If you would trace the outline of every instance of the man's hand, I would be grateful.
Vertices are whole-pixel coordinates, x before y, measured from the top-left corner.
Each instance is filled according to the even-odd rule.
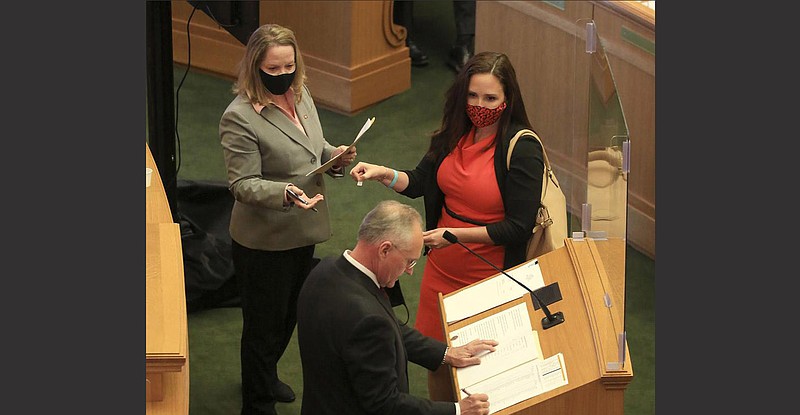
[[[495,347],[500,343],[494,340],[483,340],[477,339],[459,347],[453,347],[448,350],[445,357],[445,362],[451,366],[456,367],[463,367],[480,364],[480,357],[489,352],[495,351]]]
[[[488,395],[480,393],[475,393],[459,401],[460,411],[461,415],[488,415],[489,409]]]

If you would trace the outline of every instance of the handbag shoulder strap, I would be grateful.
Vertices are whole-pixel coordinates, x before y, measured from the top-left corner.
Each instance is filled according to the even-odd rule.
[[[529,135],[536,139],[539,143],[542,148],[544,162],[546,170],[550,171],[551,169],[549,161],[543,144],[540,139],[536,133],[529,129],[520,129],[516,134],[510,141],[508,150],[507,155],[507,169],[511,168],[510,167],[510,162],[513,150],[517,142],[522,135]]]
[[[544,165],[545,167],[545,177],[550,179],[556,187],[560,187],[556,178],[552,171],[546,151],[544,146],[537,134],[529,129],[520,129],[510,141],[507,156],[507,169],[510,169],[510,163],[513,149],[521,136],[526,135],[530,135],[538,141],[542,149]],[[547,180],[543,182],[542,197],[543,199],[547,189]]]

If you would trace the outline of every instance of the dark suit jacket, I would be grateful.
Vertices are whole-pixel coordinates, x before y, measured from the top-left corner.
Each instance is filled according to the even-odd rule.
[[[513,137],[524,126],[511,124],[507,130],[505,135],[495,148],[494,159],[494,168],[505,211],[505,220],[487,225],[487,232],[495,244],[504,245],[506,250],[503,267],[505,269],[518,265],[525,261],[527,242],[530,238],[541,201],[542,182],[544,167],[542,147],[533,137],[523,136],[518,142],[513,152],[509,170],[506,166],[508,145]],[[444,195],[436,180],[437,172],[445,156],[441,155],[437,161],[423,157],[414,170],[402,170],[408,174],[409,182],[408,187],[399,193],[411,198],[424,197],[426,230],[436,229],[444,201]]]
[[[409,390],[407,366],[409,360],[432,371],[439,367],[445,352],[446,345],[440,341],[424,336],[413,328],[399,325],[387,298],[371,279],[355,267],[344,256],[326,258],[311,271],[300,293],[298,304],[298,339],[302,362],[304,387],[301,414],[313,415],[404,414],[455,414],[455,407],[453,402],[436,402],[410,395]]]

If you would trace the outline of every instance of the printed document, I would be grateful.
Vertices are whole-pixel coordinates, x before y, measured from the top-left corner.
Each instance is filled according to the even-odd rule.
[[[463,389],[470,393],[484,393],[488,395],[490,404],[489,415],[518,403],[554,389],[568,384],[567,376],[563,354],[559,353],[543,360],[539,359],[533,360]],[[460,399],[466,398],[466,394],[461,390]]]
[[[532,329],[527,300],[448,333],[452,347],[462,346],[476,339],[493,339],[499,341],[495,351],[481,356],[481,364],[456,369],[456,378],[462,399],[466,397],[466,393],[485,393],[489,396],[490,406],[490,414],[561,386],[568,384],[563,355],[559,353],[547,359],[543,359],[538,333]]]
[[[494,352],[490,352],[481,358],[481,364],[455,369],[460,387],[468,387],[495,374],[503,372],[534,359],[540,359],[542,355],[537,332],[532,329],[529,314],[527,308],[527,303],[523,302],[491,316],[451,332],[451,346],[456,347],[466,344],[475,339],[493,339],[499,343]]]

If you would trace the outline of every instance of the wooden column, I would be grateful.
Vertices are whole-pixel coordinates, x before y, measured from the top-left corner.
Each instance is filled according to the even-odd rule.
[[[307,67],[308,85],[315,101],[320,107],[346,114],[354,114],[367,107],[410,88],[410,60],[405,42],[406,32],[404,27],[393,24],[392,18],[393,2],[387,1],[260,1],[259,24],[276,23],[290,28],[295,32]],[[194,13],[190,26],[192,67],[234,79],[236,75],[236,65],[244,54],[244,46],[206,15],[198,10]],[[187,2],[173,1],[173,37],[174,61],[183,64],[188,62],[186,24],[193,7]]]

